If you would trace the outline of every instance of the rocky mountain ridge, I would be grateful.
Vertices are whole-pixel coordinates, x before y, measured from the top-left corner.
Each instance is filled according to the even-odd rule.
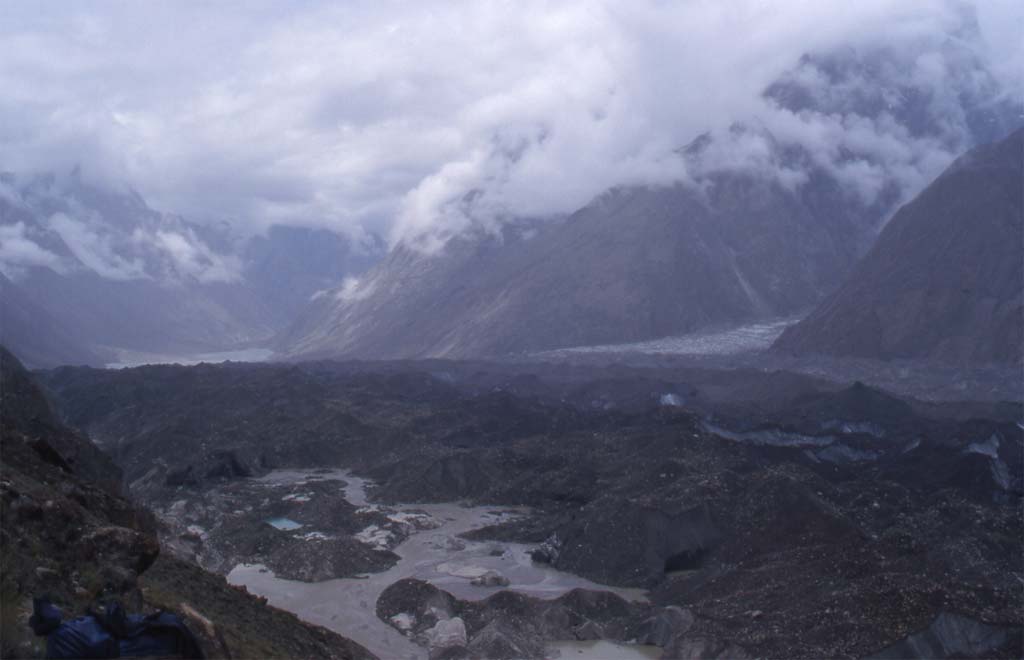
[[[1024,359],[1024,266],[1021,259],[1024,228],[1024,129],[1019,129],[1001,141],[976,148],[958,159],[935,181],[894,216],[847,282],[804,320],[786,330],[774,345],[780,351],[877,358],[925,358],[952,362],[1021,364]]]

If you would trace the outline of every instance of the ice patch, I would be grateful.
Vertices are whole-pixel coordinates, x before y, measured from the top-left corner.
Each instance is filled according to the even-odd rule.
[[[1000,444],[999,438],[994,434],[986,441],[973,443],[965,449],[965,453],[974,453],[986,456],[994,460],[998,458],[998,451]]]
[[[997,486],[1004,490],[1009,490],[1011,485],[1010,475],[1008,467],[1001,459],[998,453],[1000,445],[1000,438],[994,433],[987,441],[974,443],[968,446],[964,451],[966,453],[974,453],[988,457],[990,460],[990,471],[993,479]]]
[[[1004,490],[1009,490],[1011,485],[1009,471],[1007,466],[1001,459],[994,459],[990,461],[990,469],[993,479],[1000,488]]]
[[[705,431],[733,441],[749,443],[755,445],[785,447],[825,447],[831,445],[836,439],[831,436],[807,436],[795,433],[789,433],[776,429],[741,432],[734,432],[705,422],[701,424]]]
[[[710,330],[679,336],[667,337],[643,342],[589,346],[579,346],[540,352],[534,355],[541,357],[566,357],[583,354],[611,354],[622,353],[696,355],[727,355],[767,349],[781,334],[790,325],[800,319],[788,318],[778,320],[744,325],[722,330]]]
[[[284,501],[289,501],[298,502],[302,503],[311,501],[311,498],[316,494],[311,492],[309,493],[294,493],[286,495],[281,499]]]
[[[328,540],[334,538],[318,531],[312,531],[301,535],[298,535],[297,538],[307,541],[320,540]]]

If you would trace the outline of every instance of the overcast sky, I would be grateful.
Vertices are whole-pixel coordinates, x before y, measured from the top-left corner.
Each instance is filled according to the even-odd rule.
[[[767,117],[761,90],[796,64],[802,53],[905,43],[924,50],[959,33],[965,9],[978,12],[980,35],[970,46],[1011,94],[1021,95],[1024,62],[1024,4],[1015,0],[986,0],[977,6],[953,0],[763,1],[750,0],[575,2],[256,2],[3,0],[0,14],[0,171],[65,171],[80,163],[87,178],[131,184],[155,207],[198,219],[227,218],[257,229],[274,222],[321,225],[356,234],[364,228],[397,238],[444,228],[456,232],[467,222],[449,204],[472,190],[483,190],[481,209],[494,217],[569,213],[611,185],[661,182],[684,176],[671,153],[704,131],[759,117],[773,132],[833,136],[823,119],[808,130],[806,118]],[[934,66],[917,55],[908,68],[942,86]],[[915,154],[913,161],[933,170],[946,155],[929,160]]]

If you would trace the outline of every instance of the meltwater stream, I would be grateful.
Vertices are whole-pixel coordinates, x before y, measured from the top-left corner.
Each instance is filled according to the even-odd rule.
[[[440,526],[414,532],[393,550],[401,559],[389,570],[356,578],[336,579],[313,583],[279,579],[263,565],[239,564],[226,577],[231,584],[246,586],[250,592],[266,597],[271,605],[294,613],[304,620],[328,628],[359,643],[381,658],[422,659],[428,653],[376,616],[376,602],[383,590],[400,579],[412,577],[429,582],[461,599],[479,600],[505,588],[545,599],[555,598],[575,588],[609,591],[631,600],[643,600],[646,594],[642,590],[608,587],[531,561],[528,554],[529,546],[511,543],[500,543],[505,552],[502,556],[491,556],[495,543],[454,540],[459,534],[526,513],[523,509],[443,503],[400,505],[387,508],[398,510],[408,509],[429,514]],[[261,479],[269,483],[299,485],[311,479],[334,479],[344,481],[345,498],[355,506],[371,506],[366,499],[367,481],[342,470],[278,470]],[[551,648],[565,658],[614,657],[622,659],[658,657],[656,647],[604,646],[598,654],[592,642],[559,642]],[[498,570],[511,581],[509,587],[483,587],[471,585],[469,580],[489,570]]]

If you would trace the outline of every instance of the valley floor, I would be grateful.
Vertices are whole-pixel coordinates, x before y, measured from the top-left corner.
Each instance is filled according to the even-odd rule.
[[[124,468],[133,495],[159,515],[165,549],[223,574],[311,622],[345,634],[386,658],[459,653],[473,657],[541,657],[558,649],[580,656],[594,644],[634,643],[623,651],[678,657],[1019,657],[1024,601],[1022,498],[1024,491],[1024,411],[1018,402],[918,401],[859,383],[845,385],[801,374],[751,368],[432,361],[412,362],[157,366],[123,370],[59,369],[39,375],[69,424],[87,431]]]

